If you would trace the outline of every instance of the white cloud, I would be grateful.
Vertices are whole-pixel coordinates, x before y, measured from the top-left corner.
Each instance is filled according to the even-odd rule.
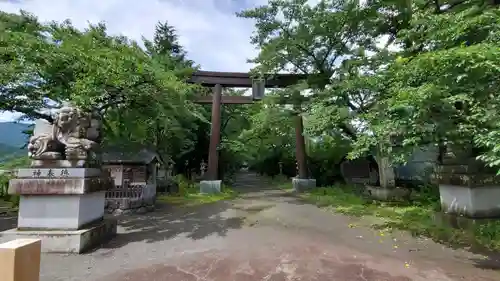
[[[152,38],[155,24],[159,21],[167,21],[176,28],[179,34],[181,43],[185,46],[191,58],[201,65],[204,69],[218,71],[248,71],[251,66],[245,62],[257,53],[248,41],[254,26],[250,21],[236,17],[235,12],[244,8],[258,4],[260,0],[251,1],[241,0],[143,0],[53,0],[49,2],[45,0],[21,0],[13,2],[0,2],[0,10],[16,13],[21,9],[34,13],[41,21],[62,21],[69,18],[77,28],[84,28],[90,23],[105,21],[111,34],[121,34],[133,39],[140,41],[141,37]]]
[[[2,111],[0,111],[0,122],[11,122],[16,120],[22,116],[22,114],[14,112]]]

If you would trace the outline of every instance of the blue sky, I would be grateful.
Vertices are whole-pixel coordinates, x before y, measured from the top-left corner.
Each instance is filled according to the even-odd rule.
[[[253,30],[253,22],[236,17],[234,13],[246,8],[265,4],[268,0],[119,0],[18,0],[14,1],[0,1],[0,10],[17,14],[21,9],[33,13],[42,21],[62,21],[69,18],[76,27],[83,28],[90,23],[105,22],[111,34],[121,34],[133,39],[140,41],[141,36],[151,39],[156,22],[166,20],[177,29],[181,42],[188,52],[189,57],[201,65],[203,69],[217,71],[247,71],[252,67],[245,61],[255,56],[257,52],[249,42],[249,38]],[[14,120],[17,114],[3,111],[0,115],[0,122]]]

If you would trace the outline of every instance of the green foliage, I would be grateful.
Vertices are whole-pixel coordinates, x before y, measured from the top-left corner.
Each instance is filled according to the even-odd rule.
[[[174,181],[177,183],[178,187],[178,194],[181,196],[185,196],[191,193],[194,193],[199,191],[199,187],[193,182],[188,179],[183,175],[179,174],[174,177]]]
[[[8,194],[9,180],[14,176],[8,171],[14,170],[17,168],[25,167],[29,166],[30,160],[27,155],[22,157],[18,157],[11,159],[4,163],[0,164],[0,170],[3,170],[7,172],[0,174],[0,204],[2,200],[4,202],[9,202],[13,207],[17,207],[19,204],[19,199],[20,199],[19,195],[12,195]]]
[[[429,49],[407,58],[401,58],[393,63],[384,75],[391,83],[389,87],[389,95],[379,106],[387,110],[376,112],[372,117],[377,120],[376,130],[382,135],[400,138],[402,146],[415,146],[426,142],[435,143],[445,140],[458,144],[467,145],[474,141],[475,145],[483,147],[492,152],[495,132],[500,128],[495,122],[497,100],[494,94],[499,88],[498,72],[500,68],[499,54],[500,46],[496,39],[500,30],[498,22],[500,15],[499,9],[487,9],[480,11],[476,6],[459,12],[442,15],[431,14],[424,12],[415,14],[415,20],[406,32],[408,37],[420,36],[420,40],[414,43],[429,46]],[[495,160],[494,154],[488,153],[481,158],[493,165]],[[450,19],[458,24],[452,25],[445,25]],[[421,34],[420,29],[425,28],[429,33]]]
[[[3,174],[1,175],[0,176],[0,197],[2,198],[4,198],[8,195],[7,190],[8,192],[8,187],[9,181],[11,177],[8,176],[4,174]]]
[[[345,156],[351,149],[349,141],[343,138],[339,135],[329,136],[324,134],[319,141],[311,141],[308,150],[309,167],[312,178],[316,179],[318,185],[323,186],[329,185],[335,182],[341,181],[342,177],[340,173],[340,165]]]
[[[78,105],[91,109],[104,109],[111,106],[134,106],[138,109],[142,105],[158,103],[168,109],[176,106],[171,102],[178,101],[176,105],[183,105],[182,96],[188,94],[187,88],[171,73],[162,71],[158,64],[134,42],[122,37],[107,36],[105,24],[91,25],[84,31],[80,31],[73,27],[70,22],[42,24],[33,16],[25,13],[18,15],[2,13],[1,18],[3,35],[0,43],[4,46],[1,55],[6,58],[3,62],[2,73],[2,97],[5,101],[2,109],[13,110],[29,114],[46,105],[47,99],[58,102],[69,99]],[[19,95],[28,95],[29,99],[18,99]]]
[[[464,2],[445,12],[438,12],[434,9],[430,9],[415,7],[410,20],[403,26],[395,39],[402,47],[399,57],[393,59],[387,67],[378,71],[379,81],[384,81],[382,95],[374,109],[365,115],[380,143],[383,139],[387,145],[396,140],[400,150],[387,151],[395,158],[406,152],[420,145],[431,143],[439,144],[445,142],[468,147],[472,145],[483,148],[486,152],[480,159],[491,165],[500,164],[494,151],[495,135],[500,128],[495,122],[497,101],[493,93],[499,90],[498,70],[499,71],[498,51],[500,46],[498,42],[500,11],[496,8],[485,4]]]
[[[0,174],[0,205],[5,202],[7,202],[13,207],[18,207],[19,205],[20,196],[18,195],[12,195],[8,194],[8,192],[9,180],[13,177],[7,174]]]
[[[500,165],[498,102],[496,95],[499,91],[500,9],[491,1],[412,1],[376,0],[361,4],[357,1],[323,0],[313,5],[301,0],[284,1],[272,0],[265,5],[238,13],[242,17],[254,19],[256,30],[251,42],[261,49],[254,61],[257,65],[254,71],[275,73],[282,71],[311,74],[306,84],[312,89],[309,101],[302,101],[303,109],[308,109],[306,130],[310,137],[339,136],[351,143],[347,156],[352,159],[368,154],[376,147],[393,161],[404,162],[415,148],[424,145],[445,143],[480,148],[475,155],[492,167]]]
[[[8,170],[25,167],[29,166],[29,165],[31,161],[27,155],[25,155],[21,157],[17,157],[13,159],[9,159],[9,160],[1,164],[0,165],[0,169],[3,170]]]
[[[104,125],[105,146],[115,149],[142,148],[147,147],[156,151],[162,159],[172,155],[180,155],[193,149],[195,122],[206,122],[203,109],[190,101],[193,94],[198,91],[197,87],[184,82],[185,76],[192,72],[192,63],[185,58],[185,53],[177,42],[175,31],[166,24],[158,24],[154,42],[144,42],[150,49],[144,50],[137,43],[125,37],[108,35],[104,24],[90,25],[86,30],[77,30],[69,21],[42,24],[34,16],[21,11],[20,15],[1,12],[0,17],[0,31],[3,35],[0,39],[2,61],[0,69],[0,110],[17,111],[25,114],[29,118],[43,118],[50,121],[52,117],[44,113],[48,109],[60,106],[61,102],[69,100],[78,106],[94,111],[103,117]]]

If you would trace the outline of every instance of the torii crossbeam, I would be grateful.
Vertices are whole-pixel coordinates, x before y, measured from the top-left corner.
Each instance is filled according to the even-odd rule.
[[[213,92],[212,96],[206,96],[198,97],[194,102],[205,104],[212,104],[211,134],[210,138],[208,167],[205,180],[214,181],[218,180],[218,148],[220,140],[221,112],[221,104],[250,104],[263,98],[264,94],[265,88],[284,88],[299,83],[300,81],[308,79],[308,75],[294,74],[282,74],[264,75],[264,78],[257,79],[253,79],[249,73],[233,72],[196,71],[188,81],[190,83],[200,84],[200,85],[213,88]],[[296,134],[296,154],[298,169],[298,175],[299,179],[307,179],[306,155],[305,150],[305,142],[303,134],[303,123],[301,115],[297,115],[295,128]],[[222,87],[252,88],[252,96],[222,96]]]

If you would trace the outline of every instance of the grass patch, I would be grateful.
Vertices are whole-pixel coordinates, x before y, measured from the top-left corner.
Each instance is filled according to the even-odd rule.
[[[0,215],[8,213],[16,213],[18,210],[18,204],[17,200],[16,202],[7,201],[3,199],[0,199]]]
[[[290,182],[286,183],[277,183],[272,185],[279,189],[287,191],[292,191],[293,189],[292,183]]]
[[[6,174],[1,174],[0,177],[0,213],[4,212],[6,210],[13,211],[17,210],[18,205],[19,207],[19,202],[20,196],[18,195],[14,195],[8,194],[8,192],[9,180],[14,176]]]
[[[281,175],[276,175],[278,176],[275,176],[270,179],[271,185],[279,189],[289,191],[293,190],[291,179],[285,176]]]
[[[223,185],[221,193],[213,194],[202,194],[199,192],[200,188],[198,183],[187,182],[182,180],[179,184],[179,193],[175,194],[165,194],[157,196],[157,201],[174,205],[181,206],[195,206],[205,204],[213,203],[218,201],[231,199],[236,197],[238,193],[227,186]]]
[[[390,231],[395,229],[408,231],[415,236],[426,236],[438,242],[452,246],[471,246],[491,250],[500,251],[500,221],[491,221],[474,224],[465,229],[459,229],[451,227],[438,218],[439,214],[439,197],[427,191],[420,194],[411,202],[381,202],[368,199],[353,191],[353,187],[345,186],[335,186],[316,189],[301,195],[305,200],[338,213],[356,217],[362,217],[367,218],[372,227]]]

